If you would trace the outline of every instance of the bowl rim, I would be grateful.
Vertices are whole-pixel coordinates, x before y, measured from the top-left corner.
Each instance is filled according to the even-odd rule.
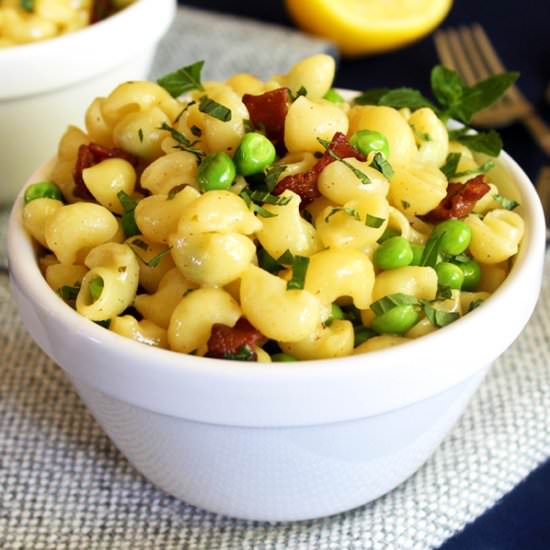
[[[4,80],[0,89],[0,101],[14,99],[67,86],[102,74],[123,63],[133,56],[148,49],[162,37],[171,23],[176,12],[176,0],[138,0],[105,19],[73,32],[67,33],[37,42],[12,46],[0,50],[0,73],[10,76]]]
[[[381,413],[422,400],[464,381],[489,364],[515,340],[531,316],[540,292],[545,246],[545,226],[542,208],[534,187],[525,173],[507,153],[502,152],[497,162],[511,177],[521,199],[521,209],[526,229],[520,249],[508,277],[483,305],[457,321],[432,333],[398,346],[356,355],[273,365],[198,357],[146,346],[107,330],[82,317],[50,289],[38,266],[32,240],[22,226],[23,190],[46,171],[55,158],[34,173],[20,192],[12,208],[8,233],[8,257],[12,285],[32,303],[44,325],[51,331],[57,326],[66,334],[76,335],[81,345],[91,345],[106,350],[114,362],[107,366],[75,365],[63,349],[46,350],[69,374],[109,395],[158,412],[208,422],[220,423],[220,406],[211,412],[203,401],[217,398],[223,403],[224,421],[233,425],[299,425],[347,420]],[[479,343],[477,351],[465,349],[458,353],[448,353],[449,347],[462,341]],[[251,421],[249,409],[239,404],[239,400],[250,399],[253,391],[253,400],[261,409]],[[499,334],[480,337],[495,320],[507,318]],[[433,357],[425,357],[425,348],[440,352],[447,351],[444,370]],[[350,395],[349,401],[338,398],[339,408],[330,406],[321,411],[319,405],[329,399],[335,395]],[[389,392],[387,396],[379,396],[367,389],[382,387]],[[188,403],[177,402],[176,388],[186,395]],[[161,403],[150,391],[171,394]],[[412,366],[410,357],[426,359],[424,364]],[[132,390],[125,391],[125,383],[132,378]],[[61,340],[72,349],[72,343]],[[515,316],[508,315],[511,307]],[[307,411],[301,410],[301,402]]]

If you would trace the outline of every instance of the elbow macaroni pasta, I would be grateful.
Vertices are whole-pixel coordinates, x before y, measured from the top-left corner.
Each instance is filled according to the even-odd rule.
[[[187,354],[208,355],[220,324],[236,338],[243,318],[259,336],[253,344],[246,342],[223,357],[245,352],[259,362],[269,363],[281,353],[299,360],[333,358],[396,346],[438,330],[434,317],[452,320],[478,306],[504,281],[523,238],[524,222],[519,212],[503,208],[498,185],[487,176],[490,189],[459,222],[470,238],[461,253],[429,249],[442,246],[432,214],[447,196],[448,177],[444,166],[451,153],[459,156],[453,184],[465,184],[482,169],[483,163],[464,146],[449,139],[448,130],[433,110],[334,103],[324,98],[334,79],[334,59],[322,54],[305,59],[267,82],[242,72],[222,82],[206,82],[183,98],[175,98],[158,83],[139,81],[122,83],[105,97],[94,98],[85,114],[85,132],[71,125],[60,139],[57,159],[50,176],[64,198],[46,195],[30,199],[23,208],[23,225],[43,251],[40,264],[48,285],[83,316],[109,325],[111,331],[140,343]],[[252,122],[244,94],[262,95],[284,85],[291,93],[278,142],[274,140],[275,158],[250,176],[240,169],[241,146]],[[228,185],[209,187],[204,160],[222,154],[236,171]],[[365,130],[382,133],[389,147],[383,152],[358,153],[351,145],[354,133]],[[478,280],[447,287],[438,267],[444,261],[465,272],[462,264],[470,262],[478,272]],[[66,15],[63,2],[37,2],[36,18],[47,13],[59,24]],[[395,308],[413,320],[401,330],[384,323]],[[382,255],[391,241],[405,243],[405,261]],[[345,137],[350,156],[326,146],[339,133]],[[222,119],[203,106],[205,94],[214,106],[227,108],[231,115]],[[78,168],[82,150],[91,152],[93,143],[98,157]],[[257,135],[270,130],[260,124],[253,129]]]

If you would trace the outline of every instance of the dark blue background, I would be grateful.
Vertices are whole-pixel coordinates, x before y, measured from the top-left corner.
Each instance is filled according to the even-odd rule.
[[[519,87],[550,125],[550,107],[544,98],[546,86],[550,83],[550,0],[456,0],[442,27],[478,22],[482,24],[507,68],[521,72]],[[494,507],[442,546],[440,550],[550,550],[550,461],[532,474]],[[431,35],[414,44],[397,51],[375,56],[340,60],[335,83],[337,87],[357,89],[404,86],[416,87],[428,95],[430,70],[438,62]],[[244,16],[278,24],[294,26],[285,12],[283,1],[269,0],[252,1],[248,0],[185,0],[184,5]],[[506,149],[534,180],[545,159],[525,129],[519,123],[500,130]]]

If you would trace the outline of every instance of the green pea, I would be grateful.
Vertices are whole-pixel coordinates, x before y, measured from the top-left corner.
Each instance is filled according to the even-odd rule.
[[[471,291],[476,290],[479,284],[481,276],[481,269],[479,263],[472,259],[466,262],[462,262],[457,264],[462,271],[464,276],[464,280],[462,286],[462,290]]]
[[[380,334],[403,334],[418,322],[419,318],[419,314],[417,308],[413,305],[401,305],[393,308],[374,318],[371,323],[371,328]]]
[[[411,248],[413,253],[413,258],[410,264],[408,265],[416,266],[420,266],[425,247],[423,245],[416,243],[410,243]]]
[[[201,161],[197,175],[197,179],[200,187],[203,191],[220,190],[225,190],[230,187],[236,175],[236,170],[235,165],[231,157],[224,152],[219,152],[207,156]]]
[[[453,289],[461,289],[464,279],[464,274],[462,270],[458,265],[445,261],[438,263],[435,267],[439,285]]]
[[[104,282],[102,277],[98,276],[91,280],[88,285],[89,292],[93,302],[97,301],[101,295],[104,287]]]
[[[373,257],[374,263],[378,268],[385,270],[393,269],[409,265],[413,259],[413,252],[410,243],[403,237],[399,236],[395,236],[384,241],[376,250]]]
[[[451,255],[457,255],[463,253],[469,246],[471,239],[471,230],[469,226],[462,221],[455,219],[449,219],[438,224],[433,230],[432,235],[438,237],[442,235],[440,245],[441,252]]]
[[[250,132],[245,134],[237,150],[233,159],[238,173],[243,175],[248,176],[260,173],[276,159],[276,151],[274,145],[267,137],[260,133],[254,132]]]
[[[48,181],[42,181],[30,185],[26,190],[24,194],[24,203],[26,204],[38,198],[50,198],[64,202],[64,197],[59,187],[55,183]]]
[[[282,353],[278,353],[271,356],[272,361],[277,362],[293,362],[297,361],[297,359],[291,355],[286,353],[280,352]]]
[[[344,103],[344,98],[333,88],[332,88],[327,91],[323,97],[323,99],[327,100],[333,103],[340,104]]]
[[[364,154],[367,155],[372,152],[380,152],[387,158],[389,155],[389,144],[387,138],[380,132],[369,130],[359,130],[352,135],[350,139],[350,144]]]

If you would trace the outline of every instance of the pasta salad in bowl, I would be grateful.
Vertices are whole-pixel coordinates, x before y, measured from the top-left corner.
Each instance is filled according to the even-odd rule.
[[[408,88],[357,92],[333,89],[334,59],[321,54],[303,60],[265,83],[248,74],[237,74],[224,81],[202,81],[200,61],[157,80],[123,82],[107,96],[94,98],[85,114],[85,127],[69,126],[59,142],[58,155],[33,175],[13,207],[8,244],[12,286],[24,324],[42,348],[65,369],[81,396],[120,449],[148,478],[171,493],[210,510],[253,519],[302,519],[331,514],[367,502],[395,487],[419,467],[458,418],[492,362],[518,336],[533,311],[540,287],[545,233],[541,206],[528,178],[504,151],[497,132],[475,133],[467,126],[473,113],[497,99],[518,75],[502,74],[477,89],[464,85],[453,72],[440,65],[432,71],[433,101]]]
[[[29,168],[43,164],[55,152],[55,144],[69,123],[80,124],[87,105],[97,96],[125,80],[147,78],[158,43],[168,28],[175,14],[177,0],[78,0],[69,2],[65,0],[0,0],[0,72],[3,76],[0,91],[0,118],[3,124],[0,130],[0,162],[2,166],[0,185],[0,206],[11,204],[29,175]]]

